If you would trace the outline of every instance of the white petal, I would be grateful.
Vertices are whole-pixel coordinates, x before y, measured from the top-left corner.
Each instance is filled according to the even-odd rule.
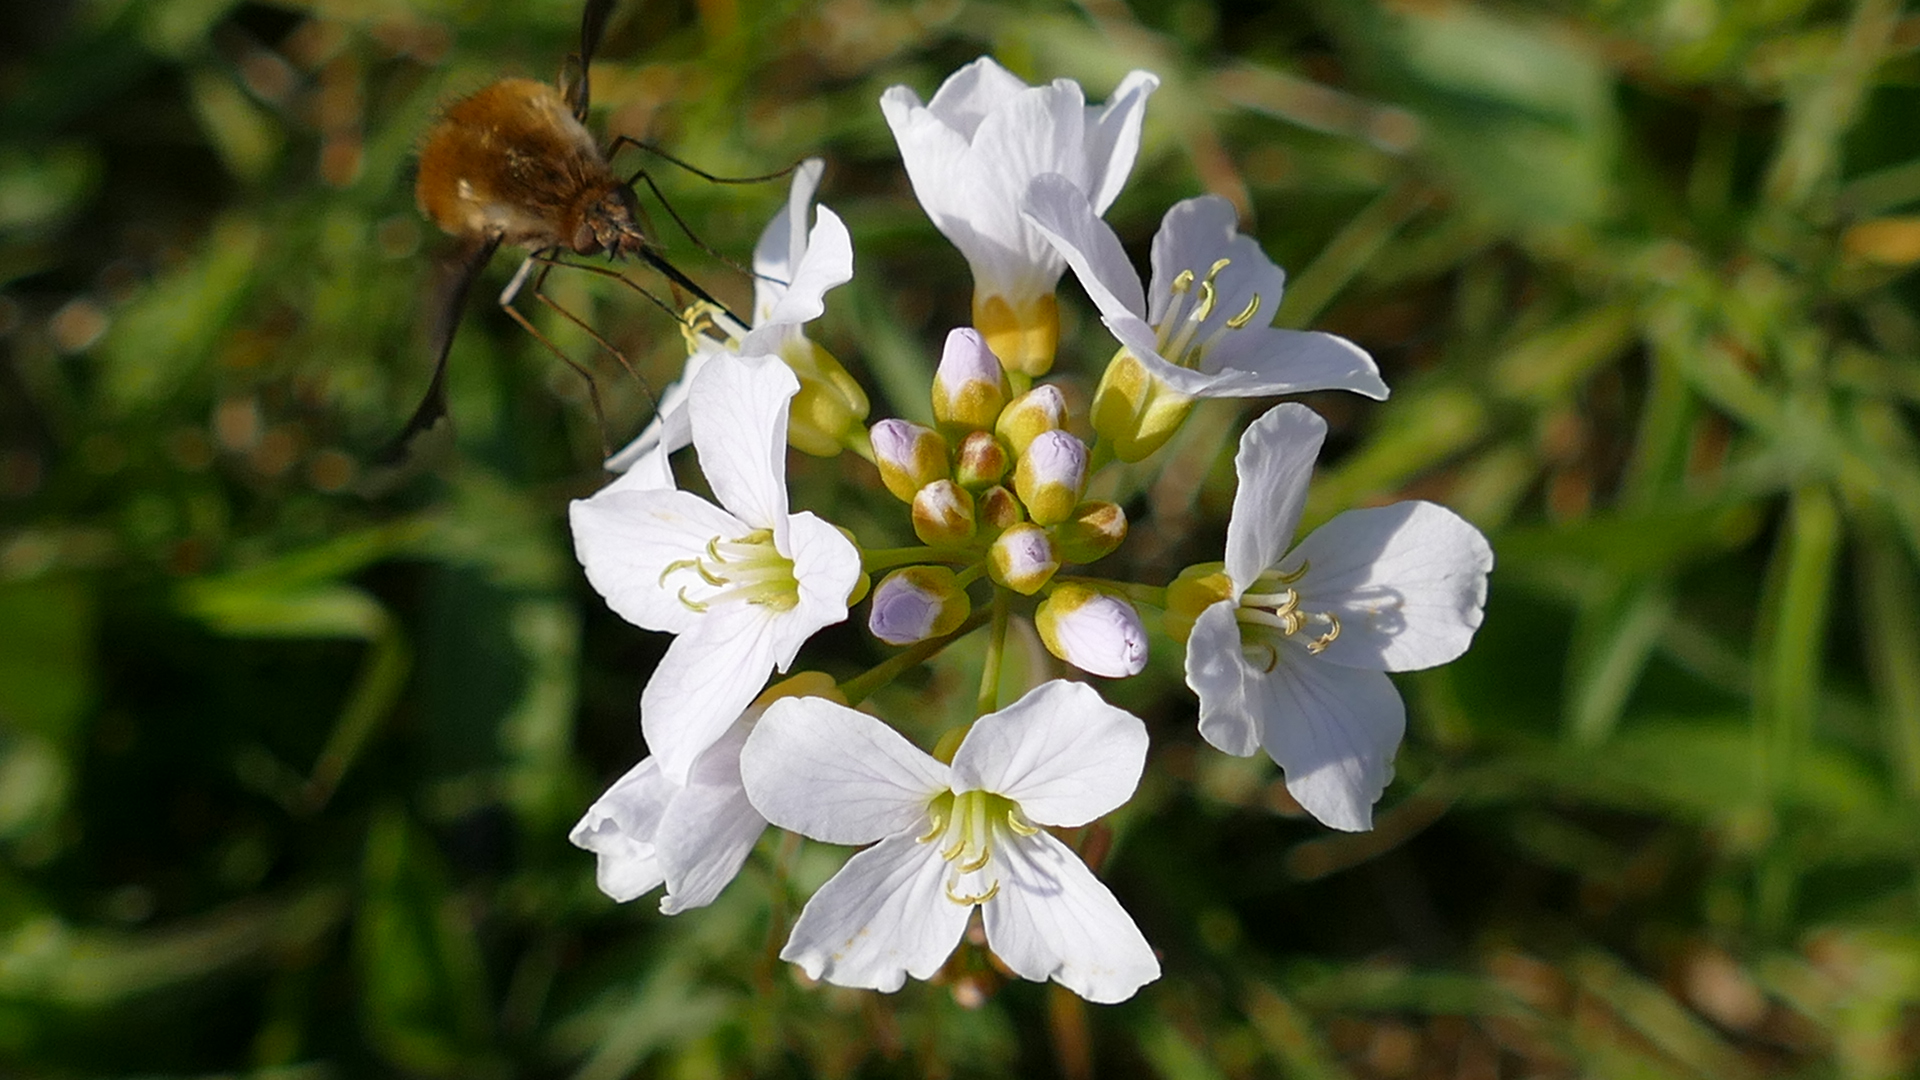
[[[1181,391],[1199,397],[1239,397],[1272,396],[1330,389],[1348,390],[1381,401],[1390,395],[1371,356],[1348,339],[1322,332],[1251,326],[1224,334],[1202,360],[1203,371],[1182,370],[1168,381]]]
[[[1238,598],[1258,575],[1278,563],[1298,525],[1312,471],[1326,432],[1326,422],[1306,406],[1287,402],[1268,411],[1243,432],[1234,462],[1238,481],[1228,525],[1225,566]]]
[[[619,902],[627,902],[659,886],[666,877],[654,840],[663,814],[678,786],[662,776],[654,759],[647,757],[613,784],[590,808],[568,836],[573,845],[597,854],[597,885],[606,895]]]
[[[1144,766],[1148,737],[1144,724],[1131,714],[1106,703],[1094,689],[1082,683],[1053,680],[1039,686],[1006,708],[978,719],[956,751],[952,766],[952,791],[985,790],[1014,800],[1028,817],[1037,823],[1070,827],[1084,824],[1122,805],[1133,793]]]
[[[762,231],[754,250],[753,260],[755,299],[752,322],[761,325],[795,277],[795,269],[807,247],[806,241],[810,208],[824,169],[824,160],[809,157],[794,168],[787,202]]]
[[[925,820],[931,799],[948,788],[948,767],[919,750],[884,722],[821,698],[784,698],[772,703],[755,728],[741,756],[742,777],[754,807],[773,824],[817,840],[843,844],[863,844],[912,829]]]
[[[1347,666],[1390,671],[1414,670],[1447,663],[1466,651],[1480,622],[1493,555],[1481,532],[1447,509],[1424,501],[1407,501],[1385,507],[1348,511],[1334,518],[1304,539],[1287,561],[1306,559],[1310,569],[1298,585],[1305,611],[1333,611],[1341,622],[1341,634],[1317,659]]]
[[[708,905],[737,874],[767,824],[747,800],[740,774],[740,752],[752,727],[743,717],[695,760],[686,785],[666,807],[656,834],[656,845],[668,888],[660,906],[664,915]]]
[[[684,785],[695,757],[714,743],[757,696],[774,667],[772,620],[763,606],[729,602],[712,607],[697,626],[675,638],[640,695],[642,734],[665,775]]]
[[[848,615],[847,600],[862,571],[859,549],[837,528],[807,511],[789,517],[785,554],[792,559],[800,596],[797,606],[773,619],[773,657],[778,669],[785,672],[802,644],[820,629],[843,621]]]
[[[1242,638],[1235,614],[1238,606],[1230,599],[1208,606],[1196,619],[1188,640],[1185,667],[1186,682],[1199,699],[1199,731],[1208,743],[1225,752],[1240,757],[1252,756],[1259,747],[1259,732],[1254,700],[1259,692],[1252,685],[1252,673],[1242,653]]]
[[[703,367],[691,388],[689,402],[693,439],[702,469],[720,504],[755,529],[773,529],[777,540],[786,528],[787,496],[785,481],[786,439],[789,401],[800,387],[790,368],[773,356],[743,358],[720,354]]]
[[[1252,325],[1270,325],[1282,297],[1286,274],[1266,256],[1253,238],[1239,235],[1237,213],[1229,201],[1212,195],[1183,200],[1167,211],[1152,243],[1149,321],[1157,325],[1165,318],[1172,297],[1171,284],[1180,272],[1189,271],[1198,279],[1205,280],[1218,259],[1231,260],[1214,279],[1217,300],[1205,326],[1212,326],[1238,314],[1256,294],[1262,303]]]
[[[1085,130],[1088,167],[1085,189],[1096,212],[1103,214],[1111,205],[1130,174],[1139,148],[1141,127],[1147,101],[1159,84],[1158,76],[1142,70],[1135,70],[1128,73],[1103,106],[1089,107]]]
[[[973,905],[954,903],[944,894],[947,865],[933,846],[904,835],[890,837],[856,855],[808,901],[779,956],[798,965],[811,977],[842,986],[870,988],[890,992],[900,989],[908,975],[925,980],[940,969],[964,933]]]
[[[1358,832],[1372,828],[1372,806],[1393,776],[1392,760],[1405,728],[1404,702],[1386,674],[1325,663],[1299,649],[1285,649],[1274,671],[1250,679],[1263,747],[1284,771],[1289,792],[1311,814],[1330,827]]]
[[[645,628],[683,634],[706,617],[680,600],[679,583],[697,579],[686,573],[662,582],[671,564],[704,556],[711,540],[740,538],[752,530],[740,520],[691,493],[675,490],[607,490],[570,504],[570,520],[576,553],[591,584],[623,618]],[[700,582],[688,594],[712,592]]]
[[[824,311],[824,293],[850,280],[853,272],[853,255],[849,233],[841,219],[827,207],[821,205],[804,254],[795,268],[782,295],[757,325],[800,324],[818,318]],[[743,353],[749,351],[743,343]]]
[[[1078,856],[1052,835],[1043,832],[999,845],[994,852],[1003,877],[1000,891],[981,906],[989,947],[1014,973],[1037,982],[1052,978],[1087,1000],[1103,1004],[1129,999],[1142,985],[1160,977],[1160,968],[1153,951],[1128,913]]]
[[[1114,230],[1097,216],[1083,192],[1067,177],[1051,173],[1038,176],[1028,186],[1023,203],[1025,219],[1047,238],[1068,264],[1104,318],[1139,321],[1146,309],[1140,282]],[[1148,341],[1152,340],[1152,329],[1147,328]]]
[[[925,108],[938,120],[965,138],[971,140],[983,118],[1009,100],[1031,87],[988,56],[983,56],[950,74]]]

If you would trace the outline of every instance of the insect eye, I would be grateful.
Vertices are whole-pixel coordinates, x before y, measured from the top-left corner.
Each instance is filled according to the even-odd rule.
[[[583,255],[590,255],[598,252],[601,247],[600,243],[589,223],[583,221],[577,228],[572,239],[572,246],[577,253]]]

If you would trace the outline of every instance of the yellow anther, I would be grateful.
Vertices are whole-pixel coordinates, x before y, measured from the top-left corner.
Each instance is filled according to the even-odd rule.
[[[996,896],[1000,888],[1000,884],[997,880],[986,892],[976,895],[966,895],[956,894],[953,890],[951,884],[944,887],[947,898],[954,903],[966,906],[984,903]]]
[[[686,587],[682,586],[677,593],[679,602],[691,610],[698,613],[704,613],[708,608],[707,603],[691,600],[687,595]]]
[[[717,563],[723,563],[727,560],[718,550],[719,537],[715,536],[709,540],[706,546],[706,550],[709,556]]]
[[[1303,560],[1302,564],[1295,570],[1290,572],[1284,572],[1277,574],[1277,580],[1282,584],[1290,584],[1299,580],[1307,574],[1310,566],[1310,561]]]
[[[957,869],[965,874],[975,872],[986,866],[990,859],[990,852],[983,848],[977,858],[957,864]]]
[[[1015,834],[1023,837],[1035,835],[1040,831],[1039,827],[1022,821],[1016,814],[1010,811],[1007,816],[1007,825]]]
[[[1226,325],[1229,329],[1238,330],[1249,324],[1260,308],[1263,299],[1256,293],[1240,313],[1227,320]]]
[[[1231,259],[1223,257],[1215,261],[1211,266],[1206,276],[1206,280],[1210,282],[1226,267],[1231,264]]]
[[[1331,612],[1325,612],[1324,616],[1330,624],[1330,628],[1323,634],[1307,645],[1307,652],[1316,655],[1321,652],[1339,637],[1341,629],[1340,623],[1336,615]]]
[[[1190,269],[1181,271],[1173,280],[1170,286],[1170,291],[1176,295],[1184,293],[1191,287],[1195,279],[1194,273]]]
[[[1299,632],[1305,625],[1309,617],[1304,613],[1296,609],[1291,609],[1277,613],[1283,624],[1283,632],[1290,637]]]
[[[1196,324],[1205,321],[1210,315],[1216,302],[1217,296],[1216,291],[1211,281],[1200,282],[1201,297],[1189,319]]]

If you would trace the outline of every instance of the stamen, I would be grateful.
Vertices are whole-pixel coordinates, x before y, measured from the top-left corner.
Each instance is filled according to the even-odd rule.
[[[954,893],[951,882],[945,885],[944,890],[948,899],[957,904],[968,906],[984,903],[996,896],[1000,888],[1000,883],[997,879],[984,893],[973,895],[963,895]]]
[[[1191,286],[1196,277],[1191,269],[1180,271],[1173,280],[1170,286],[1170,291],[1176,295],[1184,294]]]
[[[1341,625],[1336,615],[1331,612],[1325,612],[1324,616],[1330,624],[1330,629],[1312,642],[1306,646],[1309,654],[1316,655],[1323,651],[1333,642],[1338,639],[1341,629]]]
[[[1190,323],[1197,324],[1205,321],[1211,314],[1217,300],[1217,292],[1210,278],[1200,284],[1200,299],[1194,310],[1187,318]]]
[[[1257,292],[1240,312],[1226,321],[1226,327],[1235,330],[1243,328],[1252,320],[1260,308],[1262,301],[1261,296]]]
[[[1217,277],[1220,272],[1232,262],[1231,258],[1223,257],[1214,262],[1211,266],[1205,279],[1210,282]]]
[[[707,611],[709,605],[704,602],[694,601],[687,596],[687,588],[683,586],[679,589],[677,594],[679,602],[689,609],[697,613],[703,613]]]

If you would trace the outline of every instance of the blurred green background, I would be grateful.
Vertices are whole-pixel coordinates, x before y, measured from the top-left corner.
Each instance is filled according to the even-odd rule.
[[[1053,987],[998,983],[978,952],[962,950],[954,982],[884,995],[803,986],[772,955],[797,904],[843,853],[769,838],[715,907],[674,918],[604,899],[565,830],[640,753],[636,695],[664,642],[611,616],[572,562],[564,504],[597,487],[600,438],[579,380],[485,302],[513,267],[496,259],[453,354],[454,452],[398,491],[361,495],[364,466],[425,387],[430,268],[448,245],[412,208],[410,158],[440,103],[507,73],[551,79],[577,34],[578,2],[70,0],[0,10],[0,1076],[27,1077],[936,1076],[1890,1078],[1920,1074],[1920,185],[1920,12],[1895,0],[1681,0],[962,3],[623,2],[594,73],[596,129],[649,137],[714,173],[754,175],[818,153],[831,162],[822,198],[850,222],[858,269],[815,334],[875,390],[876,415],[924,416],[928,365],[946,328],[966,319],[967,271],[914,204],[875,99],[894,82],[930,94],[947,71],[987,51],[1030,80],[1076,77],[1097,101],[1133,66],[1161,73],[1134,179],[1108,216],[1139,257],[1168,204],[1205,190],[1230,197],[1292,278],[1281,321],[1344,332],[1373,351],[1395,392],[1387,404],[1316,395],[1334,430],[1309,517],[1399,496],[1442,500],[1489,532],[1498,556],[1484,630],[1465,659],[1403,680],[1411,728],[1373,834],[1340,836],[1298,817],[1268,761],[1227,759],[1198,742],[1175,647],[1160,637],[1148,677],[1108,688],[1153,727],[1151,779],[1117,819],[1103,872],[1164,956],[1165,976],[1123,1007],[1088,1007]],[[1118,479],[1137,526],[1112,572],[1156,583],[1220,550],[1236,425],[1266,403],[1215,406],[1164,455]],[[685,354],[666,315],[590,274],[555,274],[551,291],[665,384]],[[672,203],[711,246],[742,260],[785,186],[717,187],[655,164]],[[896,503],[843,482],[836,462],[796,461],[795,500],[878,541],[905,531]],[[875,701],[924,739],[973,697],[963,648]],[[1112,346],[1070,283],[1062,371],[1085,386]],[[616,443],[650,416],[648,389],[596,360]],[[812,643],[802,660],[844,678],[883,655],[846,626]],[[735,302],[747,281],[666,228],[678,264]],[[544,311],[535,317],[579,359],[592,342]]]

